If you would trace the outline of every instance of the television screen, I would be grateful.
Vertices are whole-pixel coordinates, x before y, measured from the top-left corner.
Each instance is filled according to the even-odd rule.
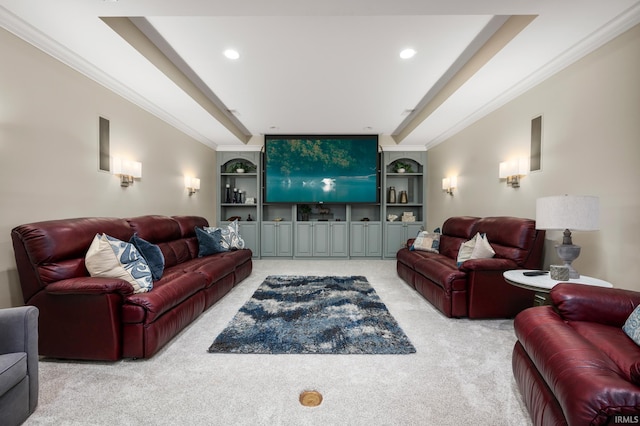
[[[297,136],[265,135],[265,169],[264,203],[379,203],[379,168],[378,135],[327,136]]]

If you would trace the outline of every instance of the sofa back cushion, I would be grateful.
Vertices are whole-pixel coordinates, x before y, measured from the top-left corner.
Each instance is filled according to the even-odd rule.
[[[474,233],[478,232],[485,235],[496,253],[495,257],[513,260],[519,267],[526,268],[540,268],[539,262],[531,262],[533,253],[541,261],[542,243],[539,233],[542,233],[542,240],[544,239],[544,231],[538,231],[535,227],[535,221],[530,219],[511,217],[487,217],[478,220],[475,224],[474,229]]]
[[[133,233],[126,220],[113,218],[77,218],[70,219],[46,221],[18,226],[12,230],[12,237],[18,272],[25,302],[47,284],[61,280],[88,275],[84,261],[86,253],[94,238],[97,233],[103,233],[127,242]]]
[[[164,216],[151,215],[127,219],[132,229],[142,238],[150,242],[159,246],[163,254],[165,261],[165,268],[171,267],[197,257],[198,253],[198,244],[195,232],[195,227],[201,227],[208,226],[208,222],[205,218],[194,216],[178,216],[170,217]]]
[[[457,258],[458,252],[461,244],[469,240],[475,235],[474,230],[475,223],[480,219],[476,217],[463,216],[459,217],[452,217],[446,220],[442,227],[442,233],[440,240],[439,253],[453,259]]]

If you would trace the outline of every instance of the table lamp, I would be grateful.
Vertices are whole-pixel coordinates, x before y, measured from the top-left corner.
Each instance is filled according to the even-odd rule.
[[[580,278],[579,274],[571,264],[580,254],[581,247],[572,243],[571,230],[589,231],[599,229],[599,198],[592,196],[561,195],[538,198],[536,202],[536,228],[548,230],[563,230],[564,234],[562,244],[556,246],[558,256],[570,270],[569,278]]]

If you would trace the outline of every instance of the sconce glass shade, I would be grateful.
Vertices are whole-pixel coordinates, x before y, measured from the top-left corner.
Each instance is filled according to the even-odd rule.
[[[111,170],[113,175],[119,175],[121,178],[121,186],[126,187],[133,183],[134,179],[140,179],[142,176],[142,163],[123,159],[119,157],[113,157]]]
[[[530,165],[529,162],[529,158],[523,157],[516,159],[499,163],[499,179],[506,179],[512,176],[524,176],[528,174]]]
[[[536,199],[536,229],[564,230],[562,244],[556,246],[558,257],[563,260],[570,272],[570,278],[580,278],[579,274],[571,264],[580,254],[581,247],[572,243],[571,230],[591,231],[599,229],[599,198],[592,196],[575,196],[565,195],[561,196],[553,196]]]
[[[185,186],[189,192],[189,195],[193,195],[196,191],[200,190],[200,179],[195,177],[191,177],[185,176],[184,180],[185,184]]]
[[[457,176],[451,176],[442,179],[442,190],[447,192],[448,194],[453,195],[453,191],[457,186]]]

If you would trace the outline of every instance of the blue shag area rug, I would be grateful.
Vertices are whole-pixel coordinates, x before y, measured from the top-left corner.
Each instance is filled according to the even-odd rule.
[[[273,275],[267,277],[250,299],[241,309],[208,349],[212,353],[275,354],[407,354],[416,352],[414,347],[364,276],[335,277],[301,276],[287,276]]]

